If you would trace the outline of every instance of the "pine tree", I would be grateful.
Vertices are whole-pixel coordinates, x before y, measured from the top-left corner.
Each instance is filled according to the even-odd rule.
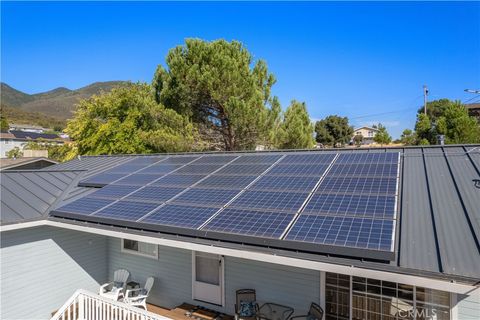
[[[293,100],[285,112],[284,119],[280,127],[279,134],[279,143],[278,147],[282,149],[301,149],[312,148],[315,142],[313,137],[314,129],[309,116],[305,103],[301,103]]]

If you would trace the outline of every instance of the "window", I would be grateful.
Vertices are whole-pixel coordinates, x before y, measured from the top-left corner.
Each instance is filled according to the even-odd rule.
[[[360,277],[352,277],[350,290],[350,277],[327,272],[326,277],[326,319],[331,320],[361,320],[365,319],[386,320],[426,320],[430,319],[445,320],[450,320],[450,294],[446,292],[403,284]],[[351,289],[351,301],[349,295]]]
[[[158,259],[158,245],[142,242],[136,241],[134,240],[122,239],[121,246],[121,251],[127,253],[139,255],[153,258]]]

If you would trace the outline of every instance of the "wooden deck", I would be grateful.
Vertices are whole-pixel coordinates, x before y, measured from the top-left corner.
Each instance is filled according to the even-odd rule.
[[[147,310],[156,314],[176,320],[214,320],[218,318],[218,313],[208,310],[199,310],[193,313],[191,317],[187,317],[186,313],[191,311],[196,306],[188,304],[183,304],[173,309],[165,308],[150,304],[147,303]],[[226,320],[232,320],[235,318],[229,315],[221,314],[221,319]]]

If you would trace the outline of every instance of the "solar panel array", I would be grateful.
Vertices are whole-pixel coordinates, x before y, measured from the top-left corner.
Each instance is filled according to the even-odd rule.
[[[137,226],[149,230],[202,235],[208,237],[226,239],[240,237],[242,241],[253,243],[271,241],[278,246],[297,247],[320,252],[329,246],[335,250],[344,247],[371,250],[375,252],[372,256],[387,257],[384,253],[392,253],[397,199],[399,153],[327,153],[298,152],[294,153],[238,154],[161,156],[138,156],[129,161],[80,182],[81,186],[102,187],[87,196],[66,205],[53,212],[56,216],[120,225]]]
[[[337,246],[388,251],[393,251],[394,241],[394,228],[396,220],[396,202],[398,175],[399,153],[354,153],[350,154],[340,154],[325,176],[284,239],[295,241]]]

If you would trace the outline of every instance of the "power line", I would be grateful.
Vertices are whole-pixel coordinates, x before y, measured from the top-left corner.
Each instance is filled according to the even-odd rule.
[[[464,104],[478,98],[479,96],[480,98],[480,94],[475,96],[474,97],[462,102]]]

